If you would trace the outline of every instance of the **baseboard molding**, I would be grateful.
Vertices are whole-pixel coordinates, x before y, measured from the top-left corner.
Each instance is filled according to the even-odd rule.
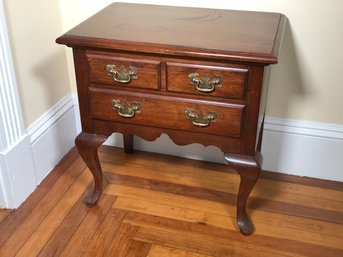
[[[0,152],[0,180],[2,191],[0,199],[0,208],[3,207],[11,209],[17,208],[26,199],[57,164],[74,145],[74,140],[77,134],[77,124],[81,122],[76,120],[78,111],[77,107],[74,103],[73,94],[70,94],[62,99],[38,119],[28,128],[24,137],[14,146],[5,152]]]
[[[32,124],[27,130],[28,135],[30,136],[33,159],[34,160],[37,183],[38,185],[63,157],[74,145],[74,140],[77,134],[75,112],[76,111],[73,98],[73,94],[69,94],[62,99]]]
[[[18,207],[35,189],[37,185],[36,180],[35,168],[33,162],[30,141],[29,137],[25,135],[14,145],[9,149],[3,152],[0,152],[0,180],[2,192],[2,202],[0,202],[0,208],[6,208],[13,209]]]
[[[288,174],[324,179],[328,180],[343,181],[343,175],[342,171],[343,161],[342,155],[343,151],[343,126],[334,124],[273,118],[269,117],[265,121],[265,125],[263,139],[262,151],[264,158],[262,168],[266,170]]]
[[[265,122],[265,131],[292,134],[304,136],[316,137],[328,139],[339,140],[343,140],[343,125],[332,124],[328,123],[324,123],[308,121],[301,120],[285,119],[270,117],[266,117]]]
[[[27,133],[30,137],[31,143],[33,144],[38,140],[40,140],[40,137],[44,136],[47,131],[48,131],[60,121],[65,115],[67,113],[75,109],[74,105],[73,94],[69,94],[63,98],[51,108],[46,112],[42,115],[33,123],[27,128]]]

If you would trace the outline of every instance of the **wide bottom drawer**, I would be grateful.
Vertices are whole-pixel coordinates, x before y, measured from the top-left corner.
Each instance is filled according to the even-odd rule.
[[[91,114],[93,119],[97,119],[142,125],[154,127],[166,128],[190,131],[234,137],[240,137],[242,132],[242,123],[244,111],[244,105],[202,101],[191,99],[178,98],[167,96],[154,95],[141,93],[117,91],[118,90],[107,90],[96,88],[91,88],[90,91]]]

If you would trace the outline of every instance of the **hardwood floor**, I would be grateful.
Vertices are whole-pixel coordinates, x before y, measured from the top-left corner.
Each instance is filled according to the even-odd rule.
[[[244,237],[239,233],[235,224],[235,204],[239,181],[239,176],[226,165],[202,162],[143,152],[136,152],[131,155],[125,155],[121,149],[103,146],[99,154],[107,183],[98,205],[89,209],[83,203],[84,198],[91,189],[92,183],[91,175],[75,149],[66,156],[19,209],[15,211],[0,211],[0,256],[46,257],[55,256],[74,257],[78,256],[151,257],[219,257],[238,256],[242,257],[301,256],[320,257],[343,256],[343,183],[324,181],[263,172],[249,200],[249,211],[255,225],[255,233],[249,237]]]

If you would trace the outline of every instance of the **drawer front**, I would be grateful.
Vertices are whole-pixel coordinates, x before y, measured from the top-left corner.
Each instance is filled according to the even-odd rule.
[[[89,71],[89,79],[91,83],[99,83],[109,85],[125,87],[129,87],[159,90],[160,84],[160,62],[158,61],[142,59],[132,57],[94,52],[87,52],[87,59]]]
[[[193,100],[180,98],[143,94],[139,94],[131,92],[113,91],[109,92],[96,88],[91,88],[90,94],[91,102],[92,118],[97,119],[157,127],[199,132],[226,136],[237,137],[241,137],[241,125],[243,117],[244,109],[243,105],[226,104]]]
[[[240,99],[244,98],[245,87],[247,79],[248,70],[247,68],[230,66],[231,67],[223,66],[201,65],[197,64],[175,63],[167,62],[167,85],[168,91],[193,94],[197,94],[213,96],[227,98]]]

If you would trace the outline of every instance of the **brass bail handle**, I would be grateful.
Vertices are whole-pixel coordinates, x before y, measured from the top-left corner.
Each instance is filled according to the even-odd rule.
[[[117,112],[120,116],[126,118],[130,118],[134,117],[136,113],[139,113],[141,109],[141,104],[137,102],[133,102],[131,105],[126,101],[122,104],[121,105],[120,100],[112,100],[112,109]]]
[[[123,65],[121,65],[119,69],[116,69],[116,65],[112,64],[108,64],[106,67],[108,74],[109,75],[117,82],[122,84],[126,84],[130,83],[133,79],[137,79],[138,69],[138,68],[131,66],[130,65],[128,70],[127,72]]]
[[[195,126],[202,127],[208,127],[213,120],[214,122],[217,117],[217,113],[214,111],[208,111],[208,115],[204,114],[204,112],[195,110],[191,108],[185,110],[186,118],[190,119]]]
[[[222,85],[220,84],[223,80],[222,76],[218,75],[214,75],[214,77],[211,81],[209,77],[210,76],[205,75],[202,79],[199,78],[199,74],[197,73],[190,73],[189,75],[190,83],[194,86],[195,86],[197,90],[204,93],[208,93],[214,91],[216,87],[217,88],[221,87]]]

